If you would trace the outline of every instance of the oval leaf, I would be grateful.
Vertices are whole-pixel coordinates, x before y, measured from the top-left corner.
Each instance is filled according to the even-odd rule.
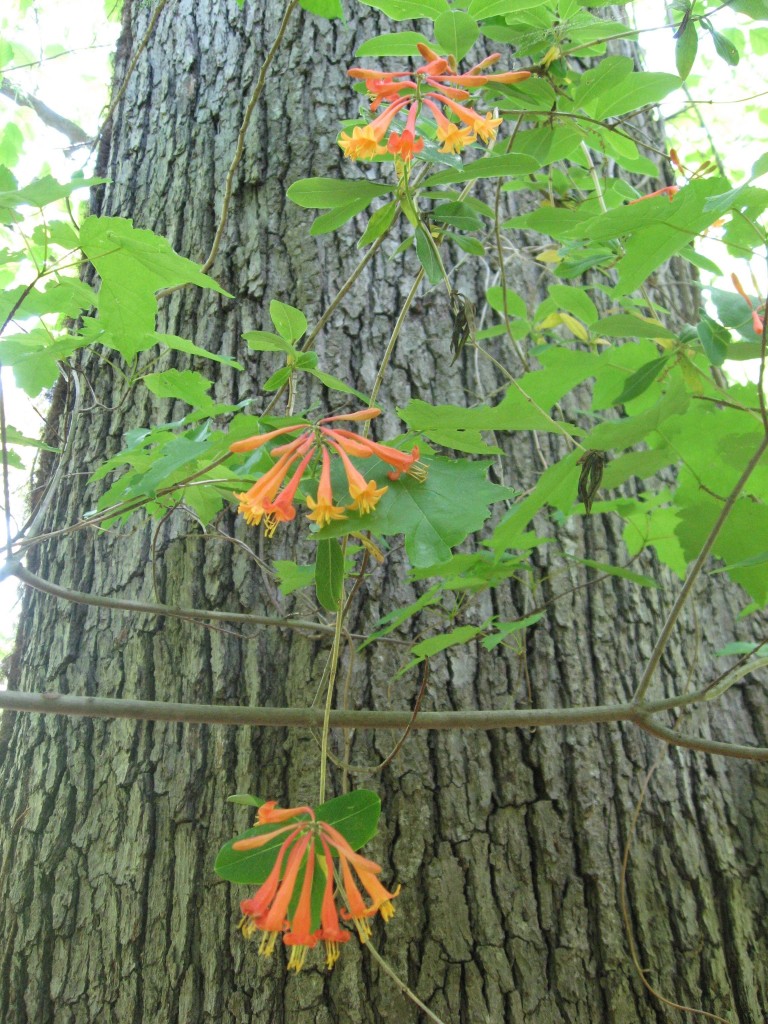
[[[434,22],[435,39],[444,50],[461,60],[473,46],[479,35],[479,29],[475,20],[467,14],[460,11],[452,11],[441,15]]]
[[[317,598],[322,607],[331,612],[335,612],[339,609],[343,592],[344,568],[344,558],[339,542],[335,540],[320,540],[317,546],[315,573],[315,582]]]

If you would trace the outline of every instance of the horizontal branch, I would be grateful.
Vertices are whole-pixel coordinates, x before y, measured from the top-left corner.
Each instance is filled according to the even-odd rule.
[[[0,580],[12,576],[36,590],[73,603],[126,611],[139,614],[148,614],[199,621],[225,622],[246,625],[268,625],[297,630],[334,634],[334,626],[314,621],[256,615],[252,614],[177,607],[125,599],[109,598],[65,588],[45,580],[28,570],[19,562],[13,560],[0,567]]]
[[[0,692],[0,709],[77,716],[247,726],[322,728],[325,711],[320,708],[240,707],[79,696],[52,692],[36,693],[9,690]],[[487,730],[498,728],[585,724],[619,721],[631,716],[636,710],[629,704],[556,709],[531,709],[494,711],[420,712],[414,721],[412,711],[332,710],[330,721],[331,727],[393,729],[400,730],[409,726],[413,729],[432,730],[468,729]]]
[[[409,711],[333,710],[330,714],[330,726],[339,728],[414,730],[490,730],[504,728],[533,728],[598,724],[625,721],[630,722],[670,744],[712,754],[768,762],[768,748],[747,746],[712,740],[688,737],[655,722],[651,715],[678,707],[679,699],[669,698],[639,706],[630,703],[566,708],[535,709],[422,712],[415,716]],[[116,718],[151,721],[170,721],[213,725],[315,728],[323,727],[324,711],[320,708],[238,707],[80,696],[50,692],[38,693],[0,690],[0,709],[36,713],[97,718]]]

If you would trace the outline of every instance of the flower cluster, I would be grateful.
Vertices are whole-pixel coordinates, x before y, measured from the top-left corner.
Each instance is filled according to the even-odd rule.
[[[418,462],[419,450],[416,445],[409,453],[369,440],[349,430],[327,426],[336,421],[361,421],[370,420],[380,415],[381,409],[369,408],[353,414],[327,417],[314,424],[305,421],[236,442],[229,447],[232,453],[252,452],[276,437],[301,432],[293,441],[272,448],[270,455],[277,457],[277,462],[246,492],[234,495],[240,500],[239,511],[250,525],[259,525],[264,517],[266,535],[272,537],[279,523],[294,520],[296,513],[293,502],[302,477],[313,459],[319,455],[321,462],[319,485],[316,498],[306,497],[310,512],[307,517],[322,527],[335,520],[345,519],[345,507],[333,505],[330,453],[339,456],[345,471],[351,502],[346,508],[368,515],[388,488],[376,486],[375,480],[366,481],[348,457],[363,458],[376,457],[393,468],[388,477],[395,481],[403,472],[423,481],[427,470]],[[287,484],[280,490],[289,470],[297,463],[296,468]]]
[[[354,127],[351,135],[343,132],[338,141],[346,157],[365,160],[388,152],[407,162],[424,148],[424,139],[417,136],[416,125],[419,114],[425,106],[436,122],[436,131],[442,152],[457,153],[478,138],[487,143],[495,139],[496,131],[502,119],[489,114],[483,115],[458,101],[470,99],[470,91],[490,84],[510,84],[530,77],[530,71],[507,72],[489,75],[483,72],[500,58],[500,54],[491,54],[464,74],[456,73],[455,61],[440,57],[425,44],[419,43],[418,48],[426,63],[412,73],[407,71],[389,73],[353,67],[348,73],[351,77],[364,80],[369,93],[373,98],[370,106],[373,113],[382,105],[383,111],[367,125]],[[391,123],[397,114],[407,110],[406,122],[402,134],[390,130]],[[455,121],[446,116],[440,105],[456,117]],[[383,140],[390,132],[385,146]]]
[[[340,954],[340,946],[349,940],[351,933],[341,925],[335,899],[334,856],[339,858],[342,900],[341,918],[353,921],[361,942],[365,943],[372,933],[370,919],[379,912],[386,923],[395,913],[391,901],[399,894],[400,886],[393,893],[386,890],[379,880],[380,866],[354,852],[342,834],[328,823],[316,820],[315,812],[308,806],[280,809],[274,800],[259,807],[257,824],[279,824],[302,815],[310,816],[266,833],[235,842],[232,848],[238,852],[261,848],[277,836],[286,834],[270,874],[252,898],[241,901],[240,929],[247,939],[261,933],[259,955],[272,955],[278,935],[290,950],[288,970],[300,971],[305,962],[307,951],[315,947],[320,940],[324,943],[327,967],[332,968]],[[311,896],[316,865],[325,874],[325,880],[320,915],[320,928],[313,929]],[[297,901],[293,898],[302,866],[304,873]],[[367,905],[355,879],[356,875],[372,902]]]

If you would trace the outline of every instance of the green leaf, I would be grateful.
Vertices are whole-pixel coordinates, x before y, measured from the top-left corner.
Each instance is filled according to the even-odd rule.
[[[381,617],[378,621],[376,630],[367,636],[365,640],[358,646],[358,652],[375,640],[388,635],[410,618],[417,614],[426,607],[442,603],[441,584],[435,584],[415,601],[405,606],[398,607],[393,611]],[[432,566],[427,567],[431,570]]]
[[[574,558],[572,560],[586,566],[605,574],[628,580],[641,586],[656,589],[661,589],[660,584],[652,578],[632,571],[622,567],[615,566],[611,564],[583,558]]]
[[[180,371],[173,368],[166,371],[147,375],[142,378],[147,388],[154,394],[162,398],[170,398],[182,400],[193,407],[204,409],[214,405],[213,400],[207,393],[212,386],[212,381],[208,380],[195,371]]]
[[[539,352],[536,356],[546,369],[525,373],[518,381],[516,387],[510,387],[498,406],[481,405],[471,409],[449,404],[435,406],[413,398],[399,413],[412,430],[423,432],[431,439],[433,431],[458,430],[535,430],[579,432],[565,422],[553,423],[547,413],[567,392],[592,375],[601,367],[599,356],[552,346]]]
[[[427,38],[423,33],[410,31],[402,31],[394,33],[386,33],[365,41],[356,51],[356,57],[409,56],[420,57],[417,43],[428,44]]]
[[[433,635],[428,638],[413,645],[410,652],[416,656],[412,661],[398,672],[398,676],[422,662],[426,658],[453,646],[465,644],[483,631],[480,627],[465,625],[457,628],[447,633]]]
[[[65,183],[60,183],[48,175],[42,178],[36,179],[26,186],[20,189],[13,188],[0,191],[0,210],[12,210],[19,206],[26,205],[40,209],[52,203],[69,196],[77,190],[105,183],[107,179],[99,178],[75,178]]]
[[[412,565],[418,567],[443,561],[450,556],[451,548],[481,527],[490,514],[489,505],[510,496],[514,492],[491,483],[486,478],[489,462],[452,459],[438,457],[429,461],[429,476],[423,484],[405,475],[393,484],[387,480],[387,466],[381,465],[365,471],[366,479],[376,479],[377,485],[388,484],[388,488],[372,514],[362,516],[350,510],[347,520],[330,524],[317,535],[322,539],[367,529],[376,536],[403,534],[407,553]]]
[[[344,12],[341,0],[299,0],[300,6],[309,13],[327,19],[344,18]]]
[[[363,235],[358,243],[358,249],[370,244],[388,231],[394,220],[398,209],[397,201],[393,200],[387,203],[371,214],[368,224]]]
[[[656,380],[667,363],[669,358],[667,355],[660,358],[650,361],[629,376],[625,382],[623,390],[615,400],[615,404],[624,404],[644,393]]]
[[[301,179],[290,186],[287,191],[288,198],[297,205],[303,208],[318,209],[335,209],[365,199],[369,202],[375,197],[392,192],[393,186],[380,185],[364,180],[344,180],[333,178],[314,177],[314,178]]]
[[[159,334],[152,334],[153,344],[161,345],[173,350],[201,357],[233,368],[243,372],[244,368],[241,363],[234,359],[211,352],[199,346],[188,340],[173,335]]]
[[[269,392],[277,390],[285,384],[291,377],[295,369],[290,366],[286,366],[279,369],[264,382],[263,389]]]
[[[431,284],[439,283],[443,277],[443,273],[442,266],[435,251],[435,247],[430,241],[424,229],[420,226],[417,226],[415,235],[416,249],[418,258],[425,271],[427,278]]]
[[[522,537],[532,518],[547,504],[559,505],[567,494],[572,505],[576,498],[578,475],[577,461],[579,454],[578,450],[571,453],[564,459],[549,466],[539,479],[533,491],[522,502],[515,506],[496,528],[488,543],[491,548],[497,552],[515,547]]]
[[[685,28],[676,41],[675,52],[676,66],[678,74],[683,81],[687,78],[694,64],[698,47],[698,39],[695,21],[689,20]]]
[[[315,565],[301,565],[289,560],[274,560],[272,564],[278,578],[280,591],[284,596],[288,596],[295,591],[311,585],[314,581]]]
[[[335,208],[324,214],[319,215],[313,222],[310,229],[310,235],[314,237],[334,231],[368,207],[371,200],[365,196],[351,202]]]
[[[359,850],[376,835],[381,809],[381,801],[377,794],[369,790],[359,789],[331,800],[316,808],[317,819],[333,826],[346,838],[353,850]]]
[[[73,352],[87,343],[84,339],[71,335],[66,335],[54,340],[44,327],[36,327],[22,334],[9,336],[3,339],[0,349],[0,364],[13,367],[14,376],[17,386],[33,398],[46,388],[51,387],[60,374],[59,361],[68,358]]]
[[[227,802],[240,805],[259,807],[263,805],[266,801],[258,797],[247,794],[234,794],[227,797]]]
[[[289,305],[273,299],[270,303],[270,316],[274,325],[281,337],[290,344],[300,339],[307,330],[307,320],[303,312]]]
[[[318,540],[315,567],[315,584],[317,599],[321,606],[331,612],[338,612],[343,593],[344,571],[344,557],[338,540]]]
[[[690,396],[682,385],[676,385],[650,408],[639,414],[617,421],[608,421],[597,426],[584,442],[586,448],[605,451],[613,449],[624,449],[644,440],[666,420],[684,415],[690,403]]]
[[[460,183],[481,178],[496,177],[522,177],[535,172],[540,166],[539,161],[528,155],[515,153],[507,155],[493,155],[484,157],[464,166],[461,170],[449,170],[441,171],[429,177],[423,184],[425,188],[446,184]]]
[[[26,435],[10,424],[5,424],[6,440],[8,444],[24,447],[33,447],[42,450],[54,453],[59,453],[61,449],[47,444],[38,438],[33,438]]]
[[[613,56],[600,61],[597,66],[585,72],[573,92],[573,102],[586,110],[594,104],[606,92],[613,89],[632,73],[633,65],[631,58],[620,56]]]
[[[541,619],[544,613],[540,612],[513,622],[494,622],[493,625],[496,632],[489,636],[484,637],[481,641],[482,646],[487,650],[493,650],[507,639],[511,635],[533,625]]]
[[[471,0],[467,12],[475,19],[489,18],[506,15],[511,15],[544,5],[549,0]]]
[[[81,228],[80,237],[82,249],[101,277],[101,286],[98,294],[99,326],[111,335],[110,344],[128,360],[145,348],[146,337],[154,332],[157,307],[156,290],[192,283],[228,295],[216,282],[202,272],[198,265],[174,252],[167,240],[147,230],[135,229],[130,220],[92,216],[85,219]]]
[[[291,354],[295,353],[294,347],[283,338],[270,332],[258,331],[245,332],[242,336],[246,341],[249,348],[255,351],[279,351]]]
[[[649,218],[634,231],[624,244],[625,253],[618,263],[619,282],[615,289],[617,295],[627,294],[639,287],[656,268],[689,243],[691,239],[713,223],[721,215],[705,207],[707,200],[722,191],[723,181],[717,177],[693,181],[679,191],[671,202],[665,196],[622,209],[624,214],[643,207],[650,208],[641,216]],[[594,231],[620,222],[621,213],[614,211],[583,226],[584,232],[594,239]]]
[[[479,30],[475,19],[466,13],[459,11],[450,11],[439,16],[434,23],[434,33],[436,41],[447,53],[455,55],[457,60],[461,60],[473,46],[479,35]]]
[[[446,0],[362,0],[366,5],[381,11],[393,20],[397,21],[408,20],[414,20],[423,18],[432,20],[449,9]]]
[[[432,212],[432,219],[440,223],[446,223],[457,229],[468,231],[482,230],[483,220],[467,202],[457,202],[439,203]]]
[[[353,395],[362,401],[364,405],[369,405],[369,398],[361,392],[353,388],[344,381],[330,374],[315,368],[307,368],[306,371],[319,380],[330,390],[334,390]]]
[[[459,247],[470,255],[483,257],[485,254],[485,249],[482,243],[477,239],[471,237],[449,234],[449,238],[459,246]]]
[[[709,26],[709,30],[717,53],[729,66],[734,66],[738,65],[740,57],[738,49],[726,36],[716,31],[713,27]]]
[[[729,331],[702,311],[701,320],[697,326],[696,330],[706,355],[712,365],[721,366],[727,357],[730,344],[732,340]]]

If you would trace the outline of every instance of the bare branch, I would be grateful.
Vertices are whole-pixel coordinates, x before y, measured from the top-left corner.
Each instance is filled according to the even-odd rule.
[[[0,93],[19,105],[31,108],[38,117],[44,124],[65,135],[73,146],[88,144],[94,140],[76,123],[53,110],[34,96],[14,85],[5,77],[0,84]]]

